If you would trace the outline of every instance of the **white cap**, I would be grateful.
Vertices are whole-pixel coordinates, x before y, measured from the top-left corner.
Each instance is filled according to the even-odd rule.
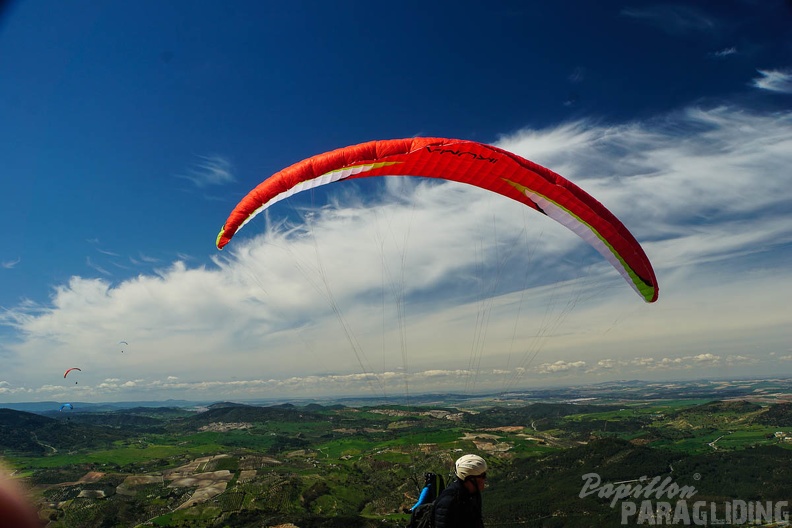
[[[470,454],[460,457],[455,464],[455,471],[458,478],[464,480],[469,476],[475,476],[483,474],[487,471],[487,463],[483,458],[477,455]]]

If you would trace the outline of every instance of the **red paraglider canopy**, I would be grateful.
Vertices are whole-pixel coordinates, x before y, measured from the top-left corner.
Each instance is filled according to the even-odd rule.
[[[554,219],[577,234],[602,254],[646,302],[654,302],[658,296],[658,286],[652,266],[640,245],[619,219],[598,201],[573,183],[550,170],[512,153],[493,146],[466,140],[436,138],[409,138],[368,142],[331,151],[308,158],[276,173],[259,184],[234,208],[217,237],[217,248],[222,249],[242,226],[268,207],[299,192],[337,181],[376,176],[412,176],[445,179],[481,187],[520,202]]]

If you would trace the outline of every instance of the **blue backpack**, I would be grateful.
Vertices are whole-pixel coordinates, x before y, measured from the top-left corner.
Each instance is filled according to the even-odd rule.
[[[411,517],[407,528],[432,528],[434,523],[433,514],[433,502],[445,487],[445,481],[442,475],[430,472],[425,474],[425,483],[418,500],[414,506],[410,509]]]

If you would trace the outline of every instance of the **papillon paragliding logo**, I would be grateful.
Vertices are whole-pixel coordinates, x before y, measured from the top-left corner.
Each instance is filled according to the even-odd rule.
[[[730,499],[722,502],[696,500],[697,489],[691,485],[678,485],[671,476],[640,477],[636,479],[616,482],[604,482],[598,473],[588,473],[581,476],[584,482],[578,496],[582,498],[593,496],[608,500],[611,508],[620,509],[620,525],[653,525],[698,526],[739,525],[788,526],[789,518],[789,502],[785,500],[779,501]],[[702,476],[695,472],[692,479],[699,480]]]
[[[77,371],[81,372],[81,369],[76,367],[74,367],[66,370],[63,376],[65,380],[69,374],[73,371]],[[78,384],[78,381],[75,380],[75,384]]]

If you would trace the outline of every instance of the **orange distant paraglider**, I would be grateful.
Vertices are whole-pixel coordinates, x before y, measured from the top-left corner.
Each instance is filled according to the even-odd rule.
[[[63,376],[65,379],[69,373],[74,370],[82,372],[80,368],[73,367],[75,368],[70,368],[66,370]]]
[[[63,376],[64,378],[65,379],[70,372],[75,370],[81,372],[81,369],[79,368],[73,367],[75,368],[70,368],[66,370]],[[77,381],[75,381],[75,384],[77,384]]]

